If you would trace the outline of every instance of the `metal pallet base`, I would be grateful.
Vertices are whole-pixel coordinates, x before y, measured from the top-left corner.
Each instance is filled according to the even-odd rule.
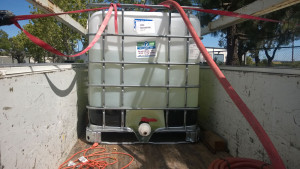
[[[143,137],[136,133],[130,128],[126,127],[110,127],[108,126],[104,127],[90,124],[86,129],[86,140],[89,142],[96,142],[106,144],[138,144],[142,143],[159,144],[169,144],[188,143],[199,142],[200,130],[196,125],[183,127],[178,127],[158,128],[147,137]]]

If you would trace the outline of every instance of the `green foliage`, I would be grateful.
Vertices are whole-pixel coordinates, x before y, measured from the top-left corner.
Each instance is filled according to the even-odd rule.
[[[294,62],[280,62],[282,63],[275,65],[278,66],[284,66],[296,68],[300,68],[300,61],[296,61]]]
[[[84,60],[80,59],[79,59],[74,62],[78,63],[84,63]]]
[[[91,1],[89,0],[52,0],[52,2],[64,11],[69,11],[85,9],[87,8],[87,4]],[[87,23],[88,13],[78,13],[74,14],[70,14],[70,16],[78,22],[84,27],[86,27]],[[98,3],[103,2],[102,0],[100,1],[98,1]]]
[[[68,54],[73,54],[75,46],[77,45],[78,41],[82,41],[83,45],[87,45],[87,39],[58,21],[53,17],[46,17],[48,18],[43,18],[31,20],[28,25],[23,26],[25,30],[49,44],[63,53]],[[24,56],[25,58],[25,52],[27,57],[31,57],[37,62],[45,62],[45,57],[53,57],[53,61],[54,60],[61,62],[63,61],[61,57],[57,57],[57,56],[51,53],[46,51],[40,47],[34,44],[26,38],[24,34],[20,32],[16,37],[12,38],[11,44],[14,45],[10,53],[15,57],[19,58],[18,62],[22,62]],[[52,0],[52,2],[59,6],[62,10],[67,11],[85,9],[87,4],[90,0],[71,0],[73,1],[65,0]],[[86,28],[88,13],[81,13],[79,14],[71,14],[71,18],[72,17],[82,25]],[[39,14],[43,13],[43,12],[34,7],[30,7],[32,14]],[[20,42],[18,44],[16,41],[17,38]],[[23,52],[18,51],[22,48]]]
[[[249,65],[253,65],[254,64],[253,59],[252,57],[248,56],[246,58],[246,64]]]
[[[55,48],[61,51],[64,51],[63,45],[60,40],[62,35],[61,36],[61,31],[59,27],[55,22],[55,20],[56,19],[48,17],[50,18],[45,18],[33,20],[28,24],[24,26],[24,29],[35,36],[48,43]],[[51,54],[35,44],[29,40],[25,45],[26,49],[27,49],[28,57],[33,57],[34,61],[39,63],[44,62],[44,58],[49,56],[50,58]]]
[[[269,66],[268,63],[268,59],[264,59],[260,61],[262,62],[259,63],[259,66]]]
[[[6,55],[9,50],[11,46],[8,38],[8,34],[4,31],[0,29],[0,48],[1,52],[0,50],[0,55]]]
[[[26,52],[27,50],[26,45],[29,41],[25,34],[19,34],[9,39],[10,41],[11,48],[10,53],[13,59],[15,59],[19,62],[17,63],[23,63],[25,62]]]
[[[80,36],[78,33],[74,32],[69,28],[63,24],[59,22],[53,17],[49,17],[45,18],[35,19],[25,26],[27,31],[34,35],[38,37],[63,53],[68,54],[73,54],[74,48],[77,42],[77,40],[81,40],[85,43],[85,38]],[[53,57],[53,61],[54,60],[61,62],[62,57],[58,57],[51,53],[45,51],[45,50],[34,44],[30,43],[28,46],[28,51],[31,57],[33,57],[36,62],[44,62],[44,57]],[[57,2],[53,1],[56,5],[61,6],[64,11],[77,10],[82,4],[80,0],[72,1],[62,0]],[[81,17],[80,15],[72,14],[75,20],[84,25],[86,25],[87,13],[85,17]],[[31,7],[31,14],[38,14],[43,13],[34,7]]]

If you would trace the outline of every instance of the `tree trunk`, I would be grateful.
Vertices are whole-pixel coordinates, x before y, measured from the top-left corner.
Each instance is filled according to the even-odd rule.
[[[20,56],[16,56],[16,57],[18,63],[22,63]]]
[[[271,66],[272,64],[272,62],[273,58],[268,58],[268,66]]]
[[[240,41],[238,49],[238,55],[239,65],[241,65],[245,64],[246,59],[245,54],[246,56],[247,51],[243,45],[241,41]],[[244,57],[244,64],[243,61],[243,55]]]
[[[268,66],[271,66],[272,64],[272,62],[275,56],[275,54],[278,49],[280,45],[276,45],[278,46],[274,48],[276,49],[274,49],[271,57],[269,54],[268,50],[264,45],[264,49],[268,62]]]
[[[255,60],[255,64],[257,67],[260,62],[259,55],[259,50],[257,49],[255,49],[254,56]]]
[[[236,25],[233,26],[228,28],[227,29],[227,54],[226,65],[237,65],[239,64],[238,55],[238,39],[236,35],[237,31],[236,29]]]

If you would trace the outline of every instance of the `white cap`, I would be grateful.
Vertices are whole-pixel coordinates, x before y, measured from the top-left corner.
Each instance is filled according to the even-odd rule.
[[[151,126],[147,123],[141,123],[139,126],[138,131],[141,136],[148,136],[151,132]]]

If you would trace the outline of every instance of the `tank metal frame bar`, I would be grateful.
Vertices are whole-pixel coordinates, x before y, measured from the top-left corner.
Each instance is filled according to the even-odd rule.
[[[93,87],[98,87],[102,88],[101,103],[102,107],[87,106],[89,122],[91,121],[90,116],[90,110],[101,110],[103,118],[102,126],[97,127],[103,132],[108,132],[113,128],[110,126],[106,126],[105,117],[106,110],[121,110],[121,127],[118,128],[118,131],[125,131],[129,132],[128,128],[125,125],[125,110],[165,110],[166,114],[165,119],[165,126],[166,126],[163,130],[164,132],[171,131],[184,131],[188,132],[191,127],[186,125],[188,111],[195,110],[199,110],[199,107],[188,107],[187,103],[188,95],[188,88],[199,88],[199,85],[188,85],[188,79],[189,65],[199,65],[199,63],[189,63],[189,53],[190,39],[191,38],[188,29],[185,36],[181,36],[171,35],[171,20],[172,10],[162,5],[147,5],[155,9],[168,10],[169,15],[168,24],[168,35],[144,35],[124,34],[124,12],[126,8],[140,8],[132,4],[122,4],[121,13],[122,13],[121,20],[121,34],[115,34],[107,33],[107,26],[102,35],[102,49],[106,48],[105,47],[105,41],[106,37],[111,36],[117,36],[122,38],[121,43],[121,61],[106,61],[105,54],[104,50],[102,50],[102,61],[96,62],[89,62],[89,64],[102,64],[101,79],[101,84],[88,84],[88,86]],[[167,38],[167,62],[126,62],[124,58],[124,41],[125,37],[148,37]],[[124,72],[126,64],[140,64],[165,65],[167,66],[166,79],[166,85],[124,85]],[[126,87],[138,87],[161,88],[166,88],[167,92],[167,99],[166,107],[162,108],[158,107],[145,108],[135,107],[124,107],[124,95]],[[185,63],[177,63],[171,62],[170,50],[171,38],[182,38],[186,39],[186,54]],[[120,64],[121,68],[120,81],[120,85],[110,85],[105,83],[105,74],[106,64]],[[171,65],[185,65],[185,80],[184,85],[180,86],[170,85],[170,75]],[[120,107],[106,107],[105,102],[105,96],[106,88],[110,87],[119,87],[121,90]],[[170,107],[170,88],[184,88],[185,92],[184,97],[184,107]],[[168,126],[168,116],[173,113],[170,113],[171,110],[179,110],[184,111],[184,123],[182,127],[176,128]],[[110,6],[110,4],[102,4],[95,3],[87,5],[90,7],[103,7]],[[105,10],[102,10],[102,20],[105,16]],[[196,135],[190,140],[194,140],[198,137],[196,133]],[[190,10],[186,10],[188,11],[188,17],[190,17]],[[88,127],[87,131],[93,129]],[[87,35],[96,35],[91,33],[90,33]],[[95,125],[89,124],[90,127]],[[198,7],[194,7],[195,9],[199,9]],[[97,141],[96,137],[93,141]],[[96,131],[88,131],[91,132],[98,132]],[[101,137],[98,141],[101,142]],[[89,18],[91,16],[89,11]]]
[[[121,85],[124,85],[124,72],[125,68],[124,57],[124,36],[122,36],[122,45],[121,58],[122,64],[121,62],[122,67],[121,80]],[[124,128],[125,126],[125,112],[124,108],[121,112],[121,127]],[[125,106],[124,105],[124,86],[121,86],[121,107]],[[122,8],[122,34],[124,34],[124,8]]]
[[[167,54],[168,54],[167,57],[168,66],[167,73],[167,106],[165,107],[169,108],[170,96],[169,97],[170,93],[170,43],[171,39],[172,38],[168,37]],[[172,14],[170,10],[169,10],[168,27],[168,33],[170,36],[171,32],[171,16]],[[166,122],[165,124],[166,128],[169,128],[169,124],[167,123],[169,123],[168,118],[169,120],[169,109],[167,109],[166,112]]]
[[[89,7],[108,7],[112,4],[108,3],[90,3],[86,6]],[[172,9],[170,9],[163,5],[153,5],[147,4],[147,6],[155,9],[162,10],[168,10],[172,11]],[[143,8],[138,6],[137,6],[134,4],[121,4],[121,8],[123,9],[126,8],[124,9],[129,8]],[[182,6],[183,8],[186,7],[193,9],[202,9],[204,8],[193,6]]]
[[[125,64],[123,65],[128,64],[145,64],[150,65],[148,64],[163,65],[201,65],[198,63],[183,63],[167,62],[130,62],[120,61],[122,62],[114,61],[99,61],[97,62],[88,62],[93,64],[94,63],[96,64],[99,63],[114,64]]]
[[[201,108],[199,107],[174,107],[170,108],[172,107],[166,108],[142,108],[126,107],[99,107],[87,106],[88,109],[93,110],[188,110],[186,111],[193,110],[198,110]]]
[[[151,35],[135,34],[123,34],[125,33],[119,34],[103,33],[102,32],[102,36],[119,36],[124,37],[122,36],[133,37],[152,37],[167,38],[192,38],[192,36],[187,36],[189,35],[185,36],[171,35]],[[95,37],[96,33],[90,33],[86,35],[94,35]]]
[[[117,85],[101,84],[88,84],[88,86],[95,87],[120,87],[124,89],[124,87],[141,87],[156,88],[168,88],[166,89],[171,88],[198,88],[201,86],[197,85],[188,85],[182,86],[166,85]]]
[[[106,69],[105,64],[105,49],[104,51],[105,47],[105,36],[102,36],[102,58],[103,62],[102,65],[103,65],[102,69],[103,69],[101,77],[102,77],[102,84],[105,85],[105,67]],[[103,89],[102,94],[102,106],[105,107],[105,86],[103,86],[102,91]],[[105,127],[105,109],[102,109],[103,120],[102,124],[104,129]],[[105,10],[102,10],[102,18],[103,16],[102,20],[104,20],[105,16]],[[106,32],[107,28],[106,26],[106,29],[103,31]]]

